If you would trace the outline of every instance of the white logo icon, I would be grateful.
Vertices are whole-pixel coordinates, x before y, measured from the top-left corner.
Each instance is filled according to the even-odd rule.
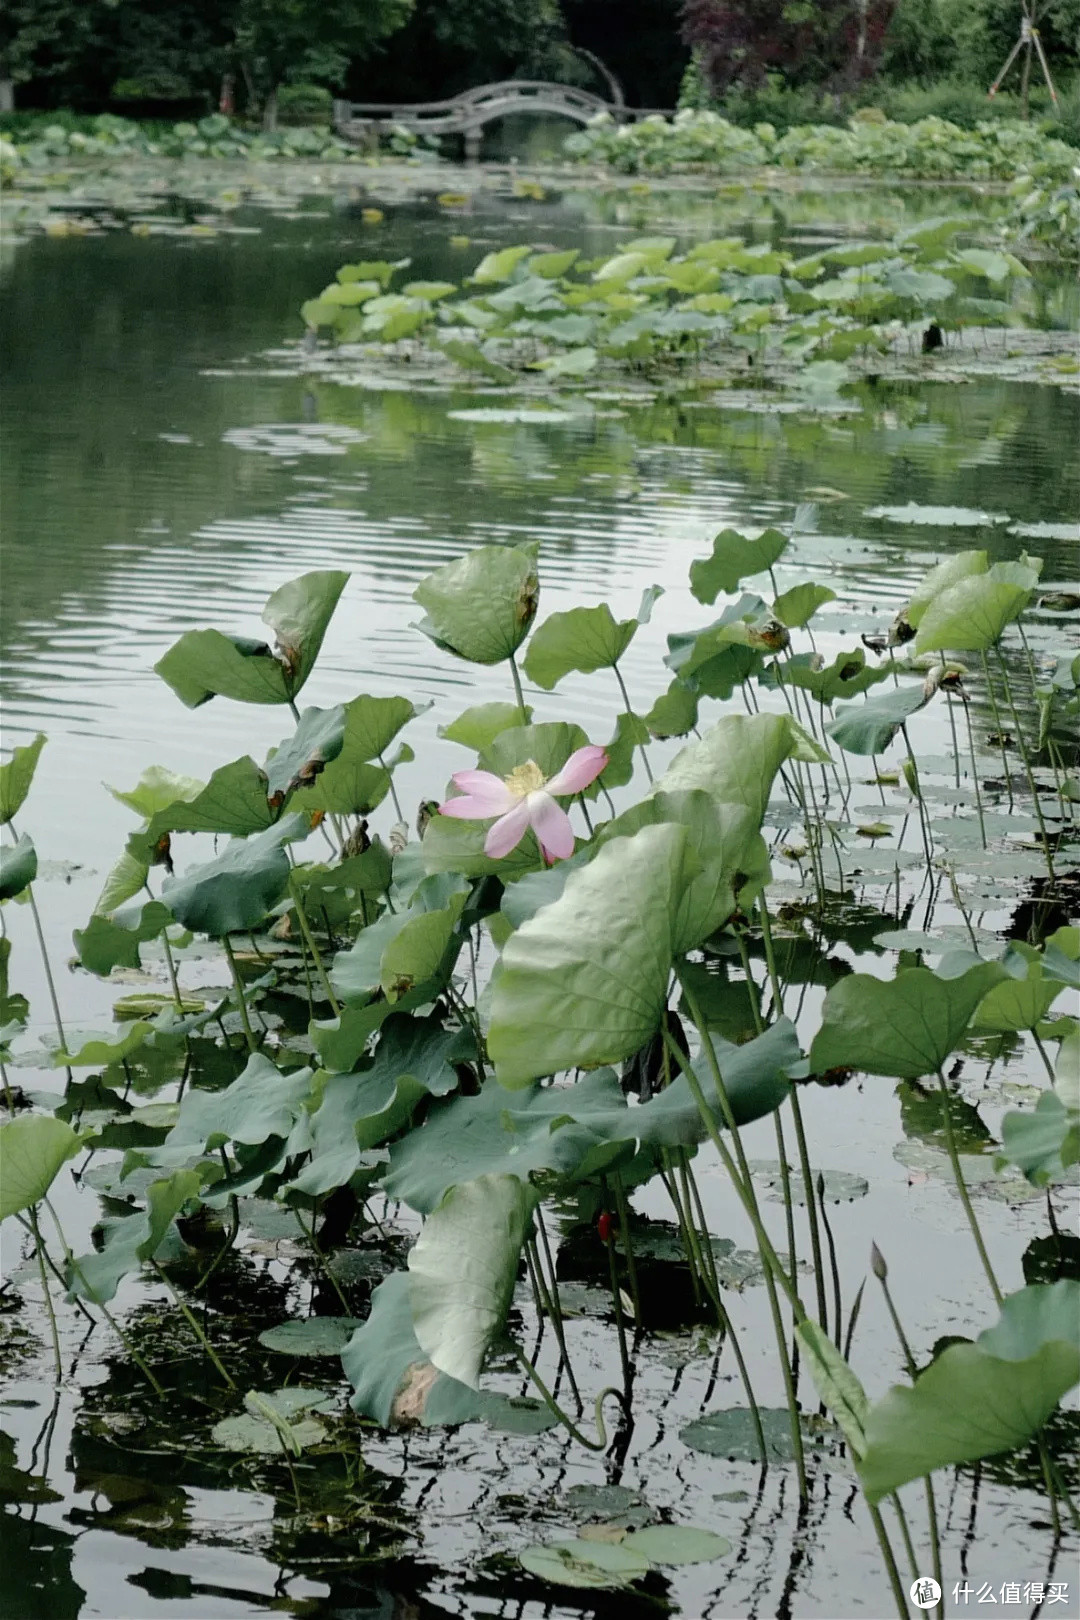
[[[919,1577],[912,1584],[909,1590],[909,1596],[915,1607],[921,1610],[930,1610],[939,1604],[942,1596],[942,1589],[936,1580],[931,1577]]]

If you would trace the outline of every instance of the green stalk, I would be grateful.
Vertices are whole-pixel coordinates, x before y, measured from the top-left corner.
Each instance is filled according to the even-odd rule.
[[[333,991],[320,953],[304,909],[302,899],[295,878],[294,870],[290,867],[288,883],[289,892],[293,900],[304,938],[313,960],[325,994],[335,1017],[341,1017],[342,1008]]]
[[[37,906],[32,884],[27,884],[25,892],[29,903],[37,937],[58,1036],[63,1050],[67,1051],[67,1040],[62,1021],[57,993],[39,911]],[[72,1077],[70,1066],[67,1066],[67,1074],[69,1083]],[[11,823],[13,833],[15,824]]]
[[[237,1386],[219,1359],[209,1339],[194,1315],[157,1262],[152,1257],[150,1263],[153,1270],[167,1289],[210,1360],[229,1388],[235,1391]]]
[[[917,1376],[917,1367],[905,1332],[893,1301],[887,1280],[887,1267],[875,1244],[872,1248],[871,1266],[881,1285],[886,1303],[903,1355],[907,1372],[913,1383]],[[934,1577],[940,1589],[944,1590],[939,1532],[936,1511],[936,1504],[931,1475],[924,1476],[924,1484]],[[935,1606],[940,1620],[944,1620],[943,1602]]]
[[[661,1147],[661,1176],[675,1211],[681,1239],[689,1268],[695,1303],[701,1304],[703,1277],[703,1266],[698,1249],[696,1234],[692,1235],[687,1214],[684,1208],[670,1150]]]
[[[135,1347],[129,1336],[103,1303],[94,1296],[93,1291],[87,1284],[78,1262],[71,1249],[54,1208],[46,1195],[42,1201],[49,1213],[61,1244],[65,1259],[73,1274],[80,1277],[94,1303],[108,1324],[117,1335],[132,1361],[141,1371],[156,1394],[164,1398],[166,1391]]]
[[[316,1241],[314,1216],[311,1231],[306,1227],[299,1209],[294,1207],[293,1214],[305,1239],[309,1243],[316,1263],[337,1296],[342,1308],[343,1315],[349,1317],[351,1313],[349,1304],[337,1280],[330,1269],[328,1261]]]
[[[1005,694],[1013,719],[1017,740],[1031,792],[1051,884],[1056,887],[1057,882],[1049,839],[1026,740],[1012,692],[1006,665],[999,648],[995,646],[995,654],[1000,670]]]
[[[229,937],[226,933],[222,939],[229,965],[238,1002],[238,1007],[242,1025],[249,1052],[253,1054],[257,1052],[258,1046],[250,1021],[241,979]]]
[[[826,1234],[833,1285],[833,1335],[836,1348],[840,1351],[842,1324],[842,1303],[840,1279],[835,1244],[826,1209],[824,1175],[819,1171],[817,1179],[816,1188],[822,1224]],[[824,1321],[821,1326],[825,1328]]]
[[[972,776],[982,848],[986,850],[988,846],[986,835],[983,808],[975,748],[973,728],[970,709],[970,700],[965,698],[963,704],[972,772]]]
[[[901,725],[900,730],[903,737],[912,772],[920,826],[928,870],[931,866],[933,857],[932,852],[933,848],[928,816],[924,804],[916,759],[910,741],[906,725]]]
[[[1005,749],[1005,737],[995,691],[991,679],[986,652],[982,650],[980,654],[983,673],[998,738],[1010,810],[1013,808],[1013,798],[1010,769]]]
[[[183,1014],[183,1004],[179,987],[175,963],[167,933],[167,925],[162,930],[160,935],[169,976],[175,1005],[178,1013]],[[142,887],[152,902],[155,898],[148,882],[145,882]]]
[[[765,1280],[791,1421],[792,1439],[801,1501],[809,1499],[801,1429],[785,1330],[775,1284],[780,1283],[792,1306],[796,1321],[803,1320],[805,1310],[775,1251],[762,1222],[753,1191],[749,1168],[716,1057],[694,995],[684,979],[679,978],[707,1056],[723,1114],[738,1155],[738,1167],[722,1139],[693,1069],[665,1029],[664,1037],[684,1074],[708,1133],[722,1160],[754,1229],[763,1263]]]
[[[620,1294],[620,1287],[617,1272],[613,1239],[610,1233],[603,1239],[607,1253],[610,1285],[618,1339],[623,1380],[624,1409],[629,1409],[632,1383],[632,1373],[626,1336],[625,1319]],[[601,1185],[607,1190],[606,1178],[601,1178]]]
[[[949,1108],[949,1095],[947,1083],[939,1067],[937,1072],[942,1100],[942,1116],[948,1154],[957,1188],[979,1256],[990,1285],[996,1303],[1000,1308],[1003,1297],[987,1252],[981,1231],[961,1169]]]
[[[598,1439],[594,1441],[584,1434],[562,1409],[543,1381],[539,1373],[518,1345],[513,1344],[512,1348],[517,1359],[530,1379],[536,1386],[549,1409],[573,1438],[592,1451],[601,1452],[607,1447],[607,1436],[602,1413],[602,1406],[608,1396],[614,1396],[623,1408],[623,1395],[617,1388],[607,1387],[597,1395],[594,1408]]]
[[[510,654],[508,660],[515,692],[516,700],[521,717],[521,724],[524,726],[528,724],[528,719],[520,677],[514,655]]]
[[[868,1503],[868,1509],[886,1568],[900,1620],[909,1620],[910,1612],[907,1605],[891,1545],[879,1509]]]
[[[623,698],[626,714],[632,718],[636,718],[631,705],[628,692],[617,664],[611,666],[619,686]],[[647,777],[651,785],[654,779],[645,745],[639,742],[638,748]]]
[[[558,1290],[558,1280],[554,1261],[540,1205],[535,1210],[535,1222],[539,1233],[550,1280],[545,1279],[545,1287],[550,1310],[551,1320],[562,1359],[566,1369],[569,1383],[580,1412],[583,1404],[572,1366],[566,1342],[564,1321]],[[539,1253],[536,1257],[538,1269]]]
[[[379,765],[387,772],[389,791],[398,821],[402,823],[405,819],[393,779],[392,769],[387,764],[381,752],[378,756]]]
[[[38,1263],[40,1278],[50,1330],[57,1385],[63,1381],[63,1366],[55,1310],[52,1302],[44,1256],[45,1246],[37,1218],[36,1206],[31,1205],[27,1212],[35,1243],[35,1256]]]

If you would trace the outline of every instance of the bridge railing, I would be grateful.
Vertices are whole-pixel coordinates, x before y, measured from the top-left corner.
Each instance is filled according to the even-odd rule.
[[[567,116],[581,123],[605,112],[618,122],[633,122],[665,109],[635,109],[611,103],[599,96],[579,88],[546,81],[516,79],[477,86],[449,99],[422,103],[364,103],[335,100],[333,114],[335,127],[347,137],[360,138],[375,132],[380,125],[398,123],[408,128],[439,133],[465,133],[475,144],[482,126],[508,114],[533,110]]]

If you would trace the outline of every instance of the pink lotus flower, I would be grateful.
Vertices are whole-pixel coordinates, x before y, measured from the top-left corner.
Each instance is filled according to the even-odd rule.
[[[454,774],[451,781],[462,793],[439,806],[439,813],[456,818],[480,820],[497,817],[487,834],[484,847],[486,856],[497,859],[511,853],[531,825],[536,835],[545,861],[550,864],[556,859],[567,858],[574,852],[574,833],[567,813],[556,801],[556,796],[575,795],[591,784],[609,763],[606,751],[599,745],[586,745],[574,752],[560,771],[547,780],[532,759],[514,769],[505,779],[483,770],[466,770]]]

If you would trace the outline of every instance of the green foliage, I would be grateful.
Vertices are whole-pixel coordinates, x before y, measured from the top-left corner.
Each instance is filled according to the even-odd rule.
[[[437,645],[467,660],[483,664],[499,663],[512,656],[528,633],[537,609],[539,594],[535,547],[482,547],[430,574],[412,593],[427,615],[419,626]]]
[[[34,1206],[45,1196],[60,1169],[79,1149],[82,1139],[66,1122],[49,1115],[25,1114],[0,1124],[0,1220]]]

